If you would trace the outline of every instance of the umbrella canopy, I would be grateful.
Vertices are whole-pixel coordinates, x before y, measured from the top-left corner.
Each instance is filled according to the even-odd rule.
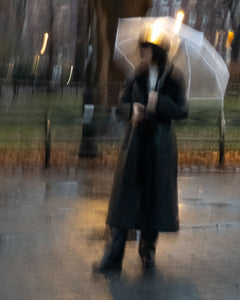
[[[186,87],[186,95],[188,100],[201,99],[219,99],[223,100],[229,77],[229,73],[226,65],[223,59],[210,43],[205,39],[203,33],[195,30],[190,27],[183,24],[180,26],[174,18],[168,17],[144,17],[142,18],[131,18],[119,19],[115,45],[114,58],[117,64],[127,73],[135,67],[140,62],[140,58],[138,44],[140,33],[149,25],[154,26],[156,30],[164,31],[170,41],[170,48],[168,56],[169,61],[173,61],[174,64],[183,71],[185,77]]]

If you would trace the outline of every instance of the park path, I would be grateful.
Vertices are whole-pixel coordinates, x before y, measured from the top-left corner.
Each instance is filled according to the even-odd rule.
[[[0,172],[0,300],[85,300],[114,299],[180,300],[207,299],[235,300],[240,299],[240,187],[240,172],[180,172],[178,181],[181,230],[177,233],[159,233],[156,260],[157,269],[153,277],[143,276],[137,250],[137,240],[129,241],[127,245],[121,278],[106,278],[100,275],[93,275],[91,271],[92,262],[101,258],[104,245],[106,211],[114,172],[107,170],[72,170],[66,172],[42,171],[14,171]]]

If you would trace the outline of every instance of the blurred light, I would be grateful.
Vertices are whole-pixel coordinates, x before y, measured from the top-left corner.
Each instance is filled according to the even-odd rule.
[[[43,55],[46,49],[48,38],[49,36],[47,32],[44,34],[44,35],[42,47],[40,51],[41,55]]]
[[[40,57],[39,55],[35,55],[34,58],[33,64],[31,72],[32,74],[36,75],[37,73],[39,63]]]
[[[14,67],[14,63],[9,63],[8,68],[8,70],[6,80],[10,79],[12,75]]]
[[[184,12],[182,11],[178,11],[177,15],[176,16],[176,21],[174,29],[174,33],[177,34],[178,34],[182,25],[182,22],[184,18]]]
[[[157,44],[159,44],[160,41],[159,40],[161,37],[160,30],[161,32],[161,22],[158,20],[156,20],[153,25],[151,35],[149,39],[150,43]]]
[[[216,34],[214,45],[215,49],[216,48],[218,43],[219,37],[219,31],[217,31]]]
[[[72,75],[73,70],[73,66],[71,66],[69,77],[68,82],[67,80],[67,85],[70,83]]]
[[[162,21],[160,20],[156,20],[154,23],[145,27],[143,36],[141,38],[142,42],[145,42],[154,44],[159,46],[165,50],[166,51],[168,51],[170,46],[169,41],[162,27]]]
[[[234,32],[233,31],[229,31],[228,34],[228,35],[225,47],[228,48],[230,48],[232,44],[234,37]]]

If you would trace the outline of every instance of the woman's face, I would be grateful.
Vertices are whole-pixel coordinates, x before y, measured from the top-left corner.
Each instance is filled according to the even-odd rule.
[[[140,56],[142,60],[150,65],[152,62],[152,58],[153,54],[152,51],[152,47],[150,46],[143,46],[145,47],[140,46]]]

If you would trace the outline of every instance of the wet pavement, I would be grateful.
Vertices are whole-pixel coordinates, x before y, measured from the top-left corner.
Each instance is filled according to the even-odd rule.
[[[63,300],[112,299],[181,300],[204,299],[236,300],[240,298],[240,172],[179,172],[179,194],[181,229],[178,233],[160,233],[157,247],[156,262],[157,269],[153,277],[147,277],[142,274],[141,263],[137,253],[137,241],[128,241],[121,277],[106,278],[101,275],[92,275],[91,268],[93,261],[100,259],[104,245],[106,212],[113,175],[111,170],[72,170],[67,172],[39,171],[0,172],[0,300]]]

